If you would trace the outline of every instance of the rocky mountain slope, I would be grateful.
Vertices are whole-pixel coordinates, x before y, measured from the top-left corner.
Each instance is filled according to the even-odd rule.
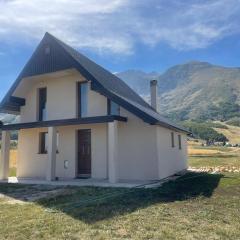
[[[149,81],[154,78],[158,80],[159,100],[159,111],[163,114],[179,120],[192,119],[196,119],[227,120],[233,117],[240,117],[240,68],[229,68],[220,66],[216,66],[205,62],[192,61],[181,65],[177,65],[169,69],[162,74],[152,73],[148,74],[143,72],[129,70],[118,74],[118,76],[129,84],[132,88],[137,90],[144,97],[149,96]]]

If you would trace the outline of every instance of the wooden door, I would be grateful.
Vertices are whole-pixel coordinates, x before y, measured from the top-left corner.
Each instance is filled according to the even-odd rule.
[[[88,130],[83,129],[85,130],[78,130],[77,138],[78,154],[78,167],[77,165],[78,174],[77,172],[78,177],[90,177],[91,175],[91,130],[87,129]]]

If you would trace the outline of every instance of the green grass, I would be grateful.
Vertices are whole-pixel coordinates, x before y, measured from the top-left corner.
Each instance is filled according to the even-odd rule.
[[[17,171],[16,167],[10,167],[9,170],[9,177],[15,177],[16,175],[16,169]]]
[[[240,239],[240,173],[213,174],[203,173],[189,173],[175,181],[169,182],[157,189],[133,189],[78,187],[67,187],[71,194],[42,200],[34,203],[14,204],[0,197],[0,239],[8,240],[43,239],[131,239],[231,239]],[[240,167],[240,153],[231,148],[217,147],[193,147],[203,149],[205,155],[191,156],[189,162],[191,167],[206,167],[233,166]],[[15,199],[24,199],[25,194],[35,193],[49,188],[32,185],[0,184],[0,193]],[[208,154],[206,149],[216,150],[221,153]],[[11,174],[14,175],[14,169],[10,169]]]
[[[193,156],[189,157],[189,166],[198,168],[203,167],[236,167],[240,168],[240,157],[235,155],[205,155],[201,156]]]
[[[139,189],[133,190],[125,189],[84,187],[80,188],[72,187],[73,193],[67,196],[61,196],[48,200],[43,200],[36,203],[21,204],[10,204],[4,200],[0,200],[0,239],[14,239],[18,240],[27,239],[235,239],[240,239],[240,174],[204,174],[190,173],[175,181],[164,184],[162,188],[154,189]],[[33,186],[0,184],[0,193],[16,197],[27,191],[35,191],[39,187]],[[105,198],[103,197],[113,193],[112,197]],[[101,199],[97,201],[91,201],[97,197]]]

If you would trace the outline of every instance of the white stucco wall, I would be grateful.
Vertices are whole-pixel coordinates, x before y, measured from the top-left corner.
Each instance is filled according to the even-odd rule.
[[[172,149],[171,140],[171,134],[172,130],[158,126],[151,125],[147,124],[137,117],[136,116],[121,108],[121,115],[126,116],[128,120],[127,124],[119,123],[118,137],[119,135],[118,144],[118,156],[119,172],[118,174],[120,179],[149,180],[161,179],[176,173],[187,168],[187,138],[185,134],[174,131],[175,143],[175,147]],[[178,149],[178,136],[180,133],[182,140],[182,149]]]
[[[187,138],[186,134],[181,133],[174,131],[158,126],[157,127],[157,139],[156,143],[158,151],[158,162],[159,178],[161,179],[174,174],[187,168]],[[175,133],[174,134],[174,139],[175,145],[176,146],[172,147],[171,136],[171,132]],[[179,144],[178,137],[179,133],[181,136],[182,147],[183,148],[179,149]]]
[[[118,126],[119,126],[118,135],[118,150],[119,172],[118,174],[120,179],[145,180],[152,180],[158,178],[157,163],[157,157],[156,140],[155,135],[156,127],[148,124],[143,121],[127,111],[121,108],[121,115],[126,116],[128,120],[127,124],[120,122]]]
[[[62,127],[56,128],[59,133],[59,153],[57,154],[56,165],[56,176],[60,178],[66,178],[64,179],[72,178],[76,177],[77,156],[76,139],[76,133],[78,129],[91,129],[92,165],[92,178],[101,179],[107,178],[107,124],[91,124],[87,125]],[[17,176],[21,178],[45,178],[46,174],[47,159],[48,155],[46,154],[38,154],[39,146],[39,133],[47,131],[46,127],[41,129],[31,129],[21,130],[19,133],[18,157],[17,172]],[[68,169],[64,169],[64,161],[68,159]]]
[[[68,119],[77,117],[77,82],[86,81],[80,74],[76,73],[65,76],[60,76],[55,78],[51,74],[51,78],[45,77],[39,77],[39,81],[35,76],[34,82],[29,90],[25,94],[26,101],[26,105],[21,108],[21,122],[32,122],[37,120],[37,99],[38,89],[46,87],[47,89],[47,120]],[[90,83],[89,81],[88,104],[88,117],[97,116],[102,116],[107,114],[107,99],[99,93],[95,92],[90,89]],[[25,80],[25,81],[27,85],[27,81]],[[31,81],[31,79],[28,80]]]

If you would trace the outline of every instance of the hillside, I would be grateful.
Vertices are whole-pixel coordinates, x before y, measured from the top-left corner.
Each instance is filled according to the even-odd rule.
[[[240,127],[234,126],[229,125],[224,123],[220,123],[226,126],[227,127],[226,129],[222,128],[213,128],[219,133],[221,133],[225,135],[228,139],[231,144],[240,144]]]
[[[227,120],[240,115],[240,68],[228,68],[220,66],[216,66],[205,62],[192,61],[185,64],[174,66],[162,74],[149,74],[136,71],[128,71],[116,74],[129,84],[132,88],[136,90],[145,97],[149,95],[149,80],[155,78],[159,81],[159,109],[163,114],[179,120],[192,119],[196,119]]]

